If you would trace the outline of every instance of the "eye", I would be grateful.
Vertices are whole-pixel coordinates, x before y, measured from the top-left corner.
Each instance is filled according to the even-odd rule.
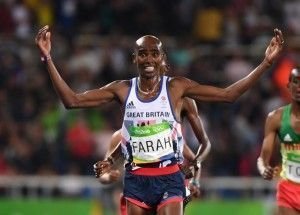
[[[298,85],[299,83],[299,79],[295,78],[293,78],[292,81],[292,83]]]
[[[138,56],[143,58],[146,57],[146,54],[142,52],[141,51],[138,55]]]
[[[158,58],[160,55],[160,53],[158,52],[153,52],[152,55],[154,58]]]

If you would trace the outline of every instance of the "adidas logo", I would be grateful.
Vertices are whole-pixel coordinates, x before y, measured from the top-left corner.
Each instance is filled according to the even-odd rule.
[[[133,101],[129,102],[126,106],[126,109],[135,109],[136,108],[133,103]]]
[[[292,140],[291,136],[288,134],[286,134],[284,138],[284,141],[289,142],[293,141]]]

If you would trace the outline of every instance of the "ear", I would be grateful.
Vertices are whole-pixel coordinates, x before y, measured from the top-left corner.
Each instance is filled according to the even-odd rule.
[[[134,65],[136,62],[136,55],[133,51],[132,56],[132,61]]]

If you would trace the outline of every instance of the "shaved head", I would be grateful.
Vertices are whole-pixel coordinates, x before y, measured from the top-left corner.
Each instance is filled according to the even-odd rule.
[[[151,78],[155,76],[158,77],[167,70],[166,59],[165,55],[163,50],[162,43],[158,38],[152,35],[145,35],[136,40],[133,56],[133,63],[136,64],[137,68],[138,68],[139,74],[145,78]],[[165,71],[163,72],[159,72],[163,70]]]
[[[147,45],[154,45],[160,50],[162,50],[162,42],[156,37],[152,35],[146,35],[141,37],[137,40],[136,41],[135,47],[136,45],[135,49],[136,47],[136,49],[141,48]]]
[[[299,80],[300,76],[300,68],[299,67],[295,67],[297,68],[292,69],[290,74],[289,77],[289,81],[290,81],[294,78],[298,78]]]

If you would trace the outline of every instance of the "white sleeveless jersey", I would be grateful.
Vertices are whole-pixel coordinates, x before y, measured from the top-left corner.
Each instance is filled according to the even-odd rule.
[[[174,116],[169,99],[167,88],[168,76],[162,76],[160,83],[160,88],[157,96],[149,100],[142,100],[138,96],[138,86],[137,88],[138,79],[134,77],[131,81],[131,85],[125,106],[124,118],[122,128],[122,150],[128,163],[133,165],[131,166],[135,168],[136,164],[143,164],[160,162],[161,163],[160,167],[163,167],[171,163],[178,162],[182,159],[183,144],[182,137],[181,124],[177,122]]]

